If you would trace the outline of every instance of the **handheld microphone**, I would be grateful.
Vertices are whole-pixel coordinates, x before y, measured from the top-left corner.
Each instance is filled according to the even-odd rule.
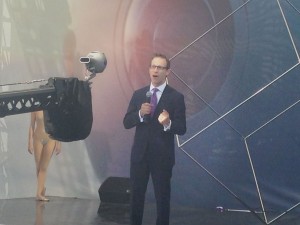
[[[151,98],[152,94],[151,91],[148,91],[146,94],[146,102],[149,103],[151,102]],[[147,123],[150,121],[150,114],[146,114],[145,116],[144,114],[143,120],[146,124]]]

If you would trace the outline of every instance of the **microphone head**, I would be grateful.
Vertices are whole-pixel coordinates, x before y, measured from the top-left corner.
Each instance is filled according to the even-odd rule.
[[[147,99],[148,98],[151,98],[152,94],[151,91],[148,91],[146,94]]]
[[[152,94],[151,91],[148,91],[146,94],[146,102],[149,103],[151,102],[151,98]]]

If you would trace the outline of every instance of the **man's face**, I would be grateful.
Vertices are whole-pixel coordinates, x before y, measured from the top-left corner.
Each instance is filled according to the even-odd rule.
[[[165,82],[166,80],[166,78],[170,72],[170,71],[171,70],[166,68],[167,64],[166,60],[164,58],[156,57],[152,59],[149,69],[150,79],[151,77],[151,82],[155,87],[159,86]]]

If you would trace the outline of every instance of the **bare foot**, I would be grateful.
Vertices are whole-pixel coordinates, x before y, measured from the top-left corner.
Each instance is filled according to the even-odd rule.
[[[43,196],[39,197],[36,197],[37,202],[38,201],[42,201],[46,202],[50,201],[50,200]]]

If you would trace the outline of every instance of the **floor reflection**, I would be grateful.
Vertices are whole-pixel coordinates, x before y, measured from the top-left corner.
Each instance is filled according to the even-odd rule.
[[[43,218],[44,208],[45,210],[45,204],[47,204],[46,202],[40,201],[36,201],[36,214],[35,221],[34,225],[44,225]]]
[[[64,197],[50,197],[50,202],[46,202],[36,201],[35,198],[12,199],[6,200],[0,199],[0,225],[87,225],[129,225],[129,209],[127,205],[100,204],[100,200],[94,199],[62,198]],[[214,209],[207,209],[191,208],[172,205],[171,211],[170,225],[242,225],[262,225],[262,222],[250,213],[232,212],[218,212]],[[144,218],[143,225],[151,225],[155,224],[156,210],[155,204],[148,203],[145,206]],[[295,213],[290,213],[273,223],[275,225],[293,225],[300,224],[300,217]]]

